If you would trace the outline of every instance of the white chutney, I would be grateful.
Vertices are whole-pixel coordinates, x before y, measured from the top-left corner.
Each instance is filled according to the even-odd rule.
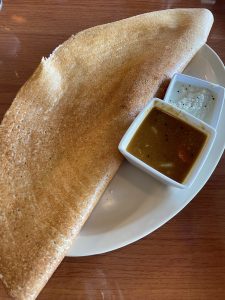
[[[209,122],[212,116],[213,109],[216,104],[216,96],[209,89],[195,86],[194,85],[186,84],[180,82],[176,82],[174,86],[168,102],[180,109],[181,109],[206,122]]]

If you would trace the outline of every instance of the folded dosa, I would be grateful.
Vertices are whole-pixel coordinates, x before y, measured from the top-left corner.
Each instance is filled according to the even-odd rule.
[[[11,296],[17,299],[34,299],[38,294],[63,258],[75,237],[88,217],[111,179],[121,164],[122,158],[117,149],[119,141],[134,118],[150,98],[155,94],[159,87],[177,71],[181,71],[205,42],[213,22],[212,14],[204,9],[175,9],[149,13],[89,29],[75,35],[58,47],[48,59],[44,58],[32,76],[20,90],[3,120],[0,129],[0,275]]]

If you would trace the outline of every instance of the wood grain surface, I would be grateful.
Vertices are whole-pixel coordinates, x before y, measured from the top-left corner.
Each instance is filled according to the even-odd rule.
[[[194,300],[225,300],[225,156],[223,156],[214,173],[206,185],[190,204],[173,219],[154,233],[139,241],[122,249],[102,255],[79,258],[65,258],[38,298],[42,300],[53,299],[121,299]],[[32,73],[42,56],[48,56],[57,45],[61,43],[72,34],[86,28],[138,14],[155,10],[177,7],[207,7],[214,13],[215,21],[208,43],[225,62],[225,0],[186,1],[115,0],[87,0],[79,1],[65,0],[33,1],[25,0],[9,1],[5,0],[0,15],[0,118],[1,120],[19,88]],[[10,299],[7,295],[1,282],[0,285],[0,299]]]

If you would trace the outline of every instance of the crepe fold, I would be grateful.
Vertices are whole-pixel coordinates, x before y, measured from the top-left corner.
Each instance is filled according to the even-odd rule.
[[[48,59],[43,59],[32,76],[20,90],[6,114],[0,128],[0,276],[11,296],[17,299],[35,299],[65,255],[73,240],[90,214],[111,179],[121,164],[122,158],[117,149],[120,139],[137,114],[151,97],[156,93],[160,86],[176,72],[182,70],[205,42],[213,22],[212,14],[207,9],[176,9],[148,13],[112,23],[91,28],[75,35],[58,47]]]

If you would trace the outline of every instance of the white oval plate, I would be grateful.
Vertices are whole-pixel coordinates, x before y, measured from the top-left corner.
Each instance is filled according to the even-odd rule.
[[[214,170],[224,150],[225,144],[224,124],[225,120],[225,106],[224,106],[218,126],[218,133],[215,142],[207,160],[194,184],[188,189],[183,190],[172,187],[167,187],[125,161],[111,182],[104,194],[69,251],[67,256],[85,256],[103,253],[120,248],[138,240],[152,232],[164,224],[172,218],[189,203],[205,184]],[[214,51],[209,46],[205,45],[199,51],[185,69],[184,73],[210,81],[225,86],[225,70],[222,62]]]

